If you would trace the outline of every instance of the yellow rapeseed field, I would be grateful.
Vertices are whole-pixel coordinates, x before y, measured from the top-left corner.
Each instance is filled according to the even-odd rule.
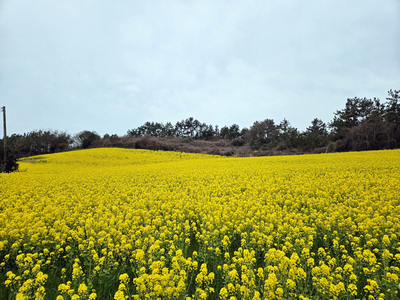
[[[103,148],[62,153],[27,158],[20,162],[20,172],[0,175],[0,299],[116,299],[279,299],[400,299],[400,273],[400,150],[273,157],[231,158],[194,154]]]

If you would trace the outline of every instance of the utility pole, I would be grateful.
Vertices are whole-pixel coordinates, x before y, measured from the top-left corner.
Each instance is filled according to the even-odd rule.
[[[7,161],[6,144],[7,137],[6,128],[6,107],[4,106],[2,107],[3,115],[3,120],[4,136],[3,142],[4,148],[4,163],[5,165]]]

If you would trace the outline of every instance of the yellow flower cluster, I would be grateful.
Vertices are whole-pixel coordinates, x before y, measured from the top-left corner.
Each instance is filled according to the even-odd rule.
[[[400,288],[400,150],[276,157],[236,158],[169,152],[104,148],[77,151],[27,158],[20,162],[20,172],[0,175],[0,272],[5,275],[0,285],[0,293],[11,299],[43,299],[48,296],[58,300],[77,299],[231,299],[398,299]]]

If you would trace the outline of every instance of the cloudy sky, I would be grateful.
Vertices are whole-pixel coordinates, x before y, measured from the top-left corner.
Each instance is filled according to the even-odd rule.
[[[85,0],[0,0],[0,106],[7,106],[7,134],[27,132],[40,129],[66,131],[71,134],[86,130],[122,135],[148,121],[174,123],[192,116],[204,123],[222,126],[236,123],[242,128],[267,118],[273,119],[278,123],[285,118],[296,128],[303,131],[316,116],[327,123],[332,120],[335,111],[344,107],[347,98],[361,97],[386,99],[388,89],[400,89],[400,0],[273,1],[257,0],[252,1],[218,0],[187,1]]]

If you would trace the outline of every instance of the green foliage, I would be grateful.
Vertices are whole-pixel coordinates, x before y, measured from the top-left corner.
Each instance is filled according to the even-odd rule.
[[[316,148],[326,146],[328,142],[328,133],[326,128],[326,124],[321,120],[317,118],[315,118],[312,122],[311,126],[307,127],[305,133],[303,134],[304,140],[303,139],[304,147],[307,148]]]
[[[64,132],[52,131],[44,131],[41,130],[37,131],[32,131],[23,135],[15,134],[7,137],[7,144],[9,147],[11,152],[18,158],[37,155],[44,154],[59,152],[67,150],[72,142],[70,135]]]
[[[365,98],[360,98],[356,97],[347,99],[344,109],[336,111],[335,116],[333,120],[329,125],[332,129],[334,134],[339,138],[343,138],[346,132],[346,129],[356,126],[376,114],[380,115],[383,111],[383,107],[378,99],[374,98],[374,100],[369,99]]]
[[[267,119],[261,122],[256,121],[253,125],[245,134],[245,139],[252,149],[269,148],[276,147],[278,151],[284,150],[288,148],[293,148],[299,146],[300,136],[298,130],[290,125],[289,121],[286,119],[282,120],[279,124],[275,124],[274,120],[270,119]]]
[[[388,95],[387,102],[382,104],[379,99],[356,98],[347,99],[345,108],[336,112],[334,119],[328,126],[332,129],[331,138],[334,141],[338,141],[337,151],[349,151],[374,150],[390,148],[396,148],[400,147],[400,103],[399,98],[400,90],[389,90]]]
[[[236,124],[234,124],[229,127],[227,126],[222,127],[220,131],[219,137],[223,139],[230,140],[232,140],[237,139],[241,137],[241,134],[239,126]]]
[[[4,154],[3,145],[1,145],[0,156],[1,154],[0,161],[0,173],[4,172],[7,173],[13,172],[18,170],[19,164],[17,163],[17,159],[14,153],[11,152],[10,149],[7,149],[7,154],[6,161],[4,161]]]
[[[273,119],[266,119],[260,122],[258,121],[254,122],[246,134],[246,140],[250,145],[254,149],[258,149],[265,144],[269,144],[278,138],[278,128],[275,124]]]
[[[200,140],[211,140],[221,138],[221,132],[217,126],[209,125],[191,117],[177,122],[174,127],[169,121],[165,124],[156,122],[146,122],[145,124],[134,129],[128,130],[128,135],[132,137],[142,137],[147,135],[154,137],[166,137],[189,138]],[[235,124],[223,131],[224,138],[229,139],[233,139],[241,137],[239,126]]]
[[[99,140],[102,138],[94,131],[89,131],[85,130],[75,135],[74,139],[76,143],[79,148],[86,149],[90,147],[94,141]]]
[[[387,101],[384,108],[384,117],[386,121],[390,124],[390,141],[391,147],[397,148],[400,147],[400,90],[389,90],[388,93],[389,98],[386,98]]]

